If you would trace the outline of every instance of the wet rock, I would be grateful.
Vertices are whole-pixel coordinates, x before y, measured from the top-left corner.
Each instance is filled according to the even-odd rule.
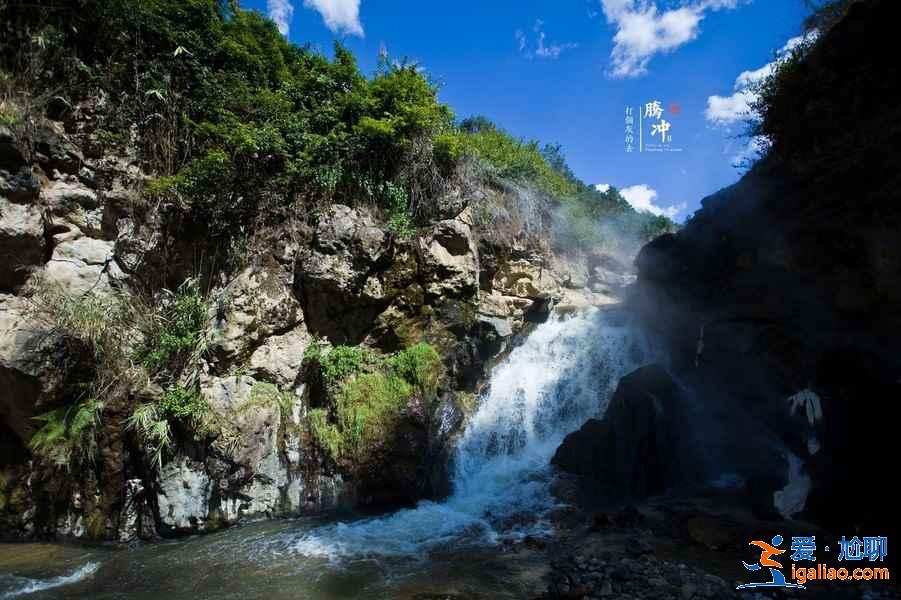
[[[203,464],[179,455],[176,459],[164,465],[159,475],[159,491],[157,495],[158,516],[164,533],[173,534],[198,532],[206,530],[209,515],[210,501],[212,493],[212,483],[203,468]]]
[[[681,434],[685,418],[684,399],[665,370],[658,366],[642,367],[622,379],[609,405],[603,420],[590,420],[578,431],[568,435],[553,457],[552,464],[565,471],[579,475],[590,490],[622,498],[639,498],[661,493],[674,485],[695,479],[696,475],[690,448],[684,444]]]

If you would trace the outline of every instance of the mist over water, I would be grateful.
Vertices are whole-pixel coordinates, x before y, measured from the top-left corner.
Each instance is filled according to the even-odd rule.
[[[592,309],[569,316],[555,315],[534,330],[491,374],[490,385],[467,425],[454,454],[453,495],[441,502],[422,501],[414,508],[401,510],[387,516],[348,523],[335,523],[295,536],[285,536],[270,542],[305,556],[333,559],[390,556],[426,557],[430,551],[470,544],[491,544],[505,538],[519,538],[548,531],[548,525],[541,517],[556,504],[550,492],[550,459],[565,435],[579,427],[588,418],[602,413],[620,378],[640,364],[645,351],[631,327],[614,312]]]

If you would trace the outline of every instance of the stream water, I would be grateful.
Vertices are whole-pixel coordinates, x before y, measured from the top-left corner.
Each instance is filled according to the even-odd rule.
[[[158,598],[187,599],[214,598],[331,600],[341,598],[519,598],[540,592],[541,560],[529,554],[503,552],[511,540],[551,535],[552,526],[545,516],[557,504],[550,492],[550,459],[563,437],[590,417],[602,413],[620,377],[641,363],[646,351],[618,311],[587,310],[570,315],[556,315],[538,327],[491,372],[490,383],[456,448],[452,495],[441,502],[428,502],[384,516],[343,520],[321,517],[252,524],[205,536],[122,549],[37,544],[0,546],[0,598]]]

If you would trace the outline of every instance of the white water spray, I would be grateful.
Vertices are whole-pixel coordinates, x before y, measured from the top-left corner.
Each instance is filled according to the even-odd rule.
[[[540,516],[555,505],[549,490],[550,458],[566,434],[579,427],[588,418],[602,413],[620,378],[638,365],[644,353],[631,328],[599,310],[588,310],[571,316],[555,316],[538,328],[492,372],[489,388],[456,448],[452,496],[439,503],[427,501],[387,516],[325,526],[290,540],[290,547],[303,555],[333,558],[376,556],[418,556],[449,544],[492,543],[502,537],[517,537],[547,530]]]
[[[4,599],[17,597],[72,584],[79,582],[87,578],[97,571],[99,564],[95,562],[89,562],[70,574],[47,579],[38,579],[8,575],[0,577],[0,584],[11,584],[15,588],[5,593],[0,593],[0,598]]]

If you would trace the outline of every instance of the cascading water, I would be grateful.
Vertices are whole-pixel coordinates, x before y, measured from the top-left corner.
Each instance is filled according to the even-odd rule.
[[[638,365],[645,352],[633,330],[614,312],[591,309],[567,316],[557,314],[540,326],[492,372],[489,389],[483,396],[477,411],[470,420],[456,450],[452,495],[441,503],[423,501],[414,508],[402,510],[385,517],[328,525],[287,541],[288,547],[303,555],[336,558],[376,556],[418,556],[450,544],[491,543],[501,538],[540,533],[547,528],[540,516],[555,505],[549,490],[550,458],[566,434],[580,426],[587,418],[601,414],[620,377]]]
[[[23,558],[7,577],[3,575],[4,564],[0,560],[0,598],[26,596],[37,600],[66,597],[108,600],[160,598],[190,600],[200,597],[282,600],[302,598],[325,600],[434,597],[438,594],[508,599],[520,598],[541,585],[530,569],[529,557],[496,551],[495,541],[540,534],[550,528],[542,518],[556,503],[550,492],[550,457],[564,437],[591,416],[601,414],[620,377],[644,361],[643,347],[617,311],[588,310],[567,316],[557,315],[535,329],[492,373],[489,387],[459,440],[454,459],[453,494],[443,502],[422,502],[416,507],[385,516],[346,523],[327,523],[321,518],[263,522],[167,544],[153,544],[122,550],[34,545],[27,553],[19,547],[14,554]],[[25,561],[31,551],[36,560]]]

